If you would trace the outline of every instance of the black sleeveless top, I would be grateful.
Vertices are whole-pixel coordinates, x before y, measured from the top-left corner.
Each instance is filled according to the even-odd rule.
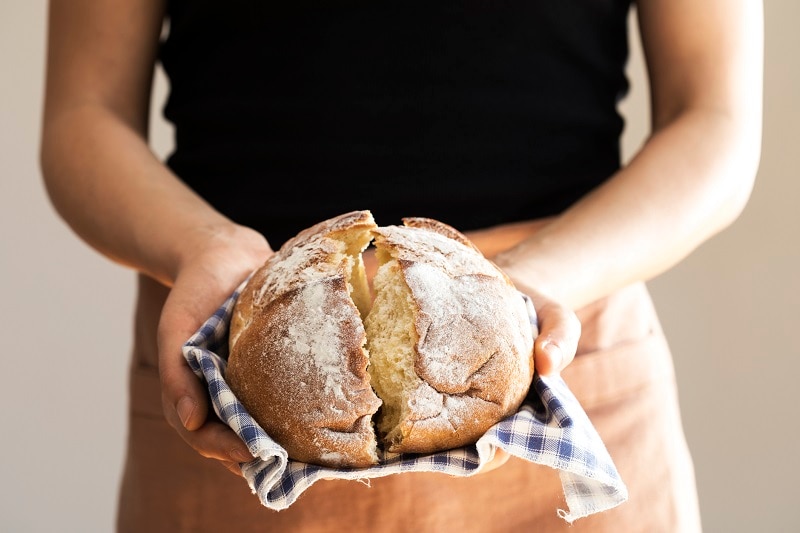
[[[356,209],[371,209],[379,224],[396,224],[402,216],[429,216],[465,230],[556,214],[611,175],[619,166],[619,136],[624,126],[615,106],[627,90],[626,74],[628,0],[326,0],[246,1],[172,0],[169,5],[169,30],[160,54],[172,88],[164,114],[176,126],[176,149],[167,162],[174,172],[224,214],[265,234],[274,248],[301,229],[327,217]]]

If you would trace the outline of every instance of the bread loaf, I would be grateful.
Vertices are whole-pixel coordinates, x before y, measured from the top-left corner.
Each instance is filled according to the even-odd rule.
[[[475,248],[467,238],[449,226],[430,219],[404,219],[405,226],[377,227],[368,210],[345,214],[307,229],[288,242],[250,278],[235,307],[230,330],[230,355],[225,379],[256,421],[297,460],[334,467],[362,467],[377,463],[379,446],[389,452],[431,453],[475,442],[493,424],[516,411],[527,392],[533,374],[532,335],[524,303],[507,277]],[[361,254],[374,239],[379,267],[373,281],[375,301],[370,294]]]

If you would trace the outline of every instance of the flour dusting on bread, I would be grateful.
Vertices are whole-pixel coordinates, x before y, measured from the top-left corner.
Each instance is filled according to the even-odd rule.
[[[231,325],[228,382],[253,416],[295,459],[330,466],[367,466],[377,461],[379,438],[386,452],[434,452],[474,442],[495,422],[515,412],[526,393],[532,376],[532,334],[523,300],[505,275],[489,261],[458,231],[440,222],[420,218],[404,220],[406,226],[377,227],[368,211],[345,214],[307,229],[288,242],[252,276],[237,302]],[[373,281],[374,299],[370,293],[361,253],[374,238],[379,266]]]
[[[526,394],[532,374],[532,333],[522,299],[501,271],[486,259],[455,230],[436,221],[413,219],[414,227],[389,226],[374,230],[380,268],[375,280],[376,298],[374,306],[365,323],[371,362],[370,371],[375,389],[384,402],[384,410],[377,426],[390,451],[426,453],[473,442],[494,423],[515,411]]]
[[[369,230],[376,225],[368,213],[352,213],[318,225],[303,232],[285,245],[252,276],[236,304],[231,325],[230,354],[226,377],[232,389],[258,423],[297,460],[338,467],[369,466],[377,461],[377,443],[371,419],[382,403],[371,389],[367,372],[368,358],[364,346],[366,339],[360,311],[353,300],[360,298],[363,304],[364,281],[352,277],[364,276],[360,255],[371,239]]]

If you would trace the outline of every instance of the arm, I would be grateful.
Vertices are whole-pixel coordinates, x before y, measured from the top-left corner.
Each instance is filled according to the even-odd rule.
[[[209,415],[206,393],[181,356],[181,345],[252,270],[261,265],[271,252],[265,240],[252,230],[236,225],[215,211],[159,162],[147,147],[146,136],[150,86],[164,10],[163,0],[51,0],[46,100],[41,155],[43,174],[53,204],[78,235],[107,257],[137,270],[172,288],[158,324],[159,362],[165,418],[199,454],[218,459],[236,473],[235,463],[249,460],[248,449],[232,431]],[[558,318],[550,321],[557,328]]]
[[[117,0],[77,1],[54,0],[51,4],[47,79],[41,159],[44,177],[53,204],[77,234],[103,254],[171,286],[184,257],[198,242],[232,230],[232,223],[211,208],[173,175],[153,155],[146,142],[150,89],[164,10],[161,0],[126,2]]]
[[[653,133],[631,163],[528,240],[495,259],[521,288],[535,288],[575,310],[632,282],[650,279],[676,264],[707,239],[731,223],[742,210],[750,194],[759,160],[761,128],[761,95],[763,35],[761,2],[756,0],[638,0],[638,13],[651,84]]]
[[[180,346],[251,271],[262,264],[272,252],[262,236],[223,217],[173,175],[148,149],[146,135],[150,85],[164,10],[163,0],[51,0],[47,82],[41,161],[47,189],[57,210],[83,240],[111,259],[135,269],[172,288],[163,309],[158,332],[159,362],[165,418],[199,454],[218,459],[235,471],[235,463],[249,459],[248,450],[232,431],[211,417],[205,392],[182,358]],[[539,315],[548,317],[549,335],[566,346],[577,341],[576,321],[564,322],[561,317],[570,313],[551,302]]]
[[[78,235],[106,256],[173,287],[163,311],[159,334],[160,366],[166,418],[201,454],[228,462],[239,460],[231,451],[248,452],[236,435],[218,422],[206,421],[208,406],[203,389],[182,358],[180,346],[250,272],[272,253],[262,236],[223,217],[177,179],[148,149],[146,135],[151,81],[165,7],[161,0],[52,0],[50,8],[47,81],[41,156],[44,179],[53,204]]]

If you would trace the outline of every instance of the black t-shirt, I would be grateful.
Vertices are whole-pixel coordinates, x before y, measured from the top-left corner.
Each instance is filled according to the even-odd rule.
[[[354,0],[244,1],[172,0],[169,5],[170,28],[160,54],[172,88],[164,114],[176,126],[176,149],[167,162],[176,174],[228,217],[263,232],[274,248],[301,229],[330,216],[357,209],[371,209],[379,224],[397,224],[402,216],[431,216],[463,230],[556,214],[603,181],[619,167],[619,136],[624,126],[616,105],[628,88],[626,77],[628,0]]]

